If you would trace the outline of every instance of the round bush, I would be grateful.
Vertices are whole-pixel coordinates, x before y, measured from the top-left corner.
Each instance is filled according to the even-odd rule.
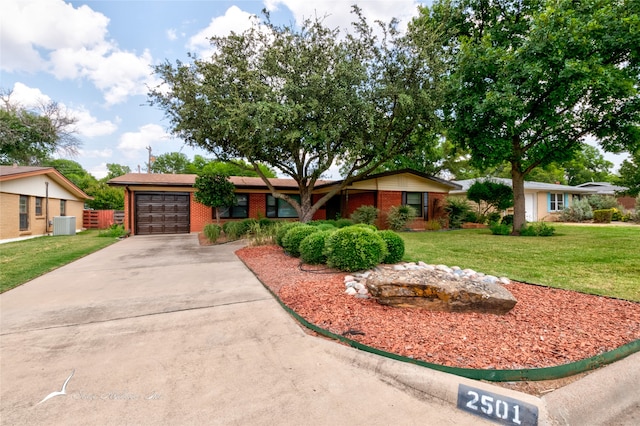
[[[365,228],[351,226],[339,229],[331,234],[327,239],[325,249],[328,265],[344,271],[352,271],[368,269],[377,265],[386,257],[387,253],[385,241],[377,233]]]
[[[320,232],[317,227],[309,225],[303,224],[303,225],[292,227],[288,230],[282,240],[282,245],[285,251],[291,255],[295,257],[300,257],[300,249],[299,247],[302,240],[306,237],[314,233]]]
[[[378,234],[385,242],[388,254],[383,260],[382,263],[389,264],[393,264],[401,261],[405,251],[405,247],[404,240],[396,233],[390,230],[385,230],[383,231],[378,231]]]
[[[335,226],[338,228],[343,228],[348,226],[352,226],[354,224],[353,220],[344,218],[343,219],[339,219],[335,221]]]
[[[332,234],[332,231],[320,231],[306,236],[301,242],[299,247],[301,260],[308,264],[326,264],[327,258],[324,252],[327,238]]]
[[[333,231],[338,229],[333,225],[327,223],[323,223],[325,224],[320,224],[315,226],[321,231]]]
[[[278,226],[278,228],[276,234],[276,244],[280,246],[281,247],[283,247],[283,241],[282,241],[284,237],[289,230],[294,227],[304,225],[300,222],[281,222]]]
[[[377,231],[378,229],[375,225],[362,223],[358,223],[354,225],[351,226],[359,227],[371,230],[373,231]]]
[[[514,218],[513,214],[508,214],[510,215],[505,215],[502,219],[500,223],[503,225],[513,225]]]

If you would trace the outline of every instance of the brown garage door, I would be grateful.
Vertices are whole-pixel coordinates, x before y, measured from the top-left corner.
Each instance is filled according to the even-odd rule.
[[[159,234],[169,234],[190,233],[190,212],[189,193],[171,192],[143,192],[141,193],[136,193],[136,234],[140,235]]]

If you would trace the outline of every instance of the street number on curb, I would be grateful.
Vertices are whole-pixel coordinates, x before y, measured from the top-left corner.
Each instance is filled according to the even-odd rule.
[[[457,404],[457,408],[505,425],[534,426],[538,425],[538,408],[534,405],[484,390],[467,386],[463,384],[459,384]]]

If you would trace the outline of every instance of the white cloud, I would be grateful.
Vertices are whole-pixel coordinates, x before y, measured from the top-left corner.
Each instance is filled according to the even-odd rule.
[[[127,132],[123,134],[117,147],[127,159],[132,159],[136,158],[140,152],[146,150],[146,146],[156,146],[158,142],[166,141],[170,139],[170,135],[166,133],[162,127],[156,124],[148,124],[139,128],[137,132]]]
[[[113,150],[109,148],[104,148],[106,149],[98,150],[90,150],[80,149],[79,152],[79,156],[86,158],[111,158],[113,154]]]
[[[5,71],[23,71],[32,72],[44,69],[46,60],[41,55],[40,50],[56,50],[62,48],[69,48],[78,49],[82,47],[90,47],[101,44],[107,33],[108,18],[84,5],[77,8],[60,0],[5,0],[3,4],[0,19],[0,49],[3,53],[1,68]]]
[[[405,28],[410,19],[417,14],[417,6],[425,2],[415,0],[396,0],[392,1],[384,0],[356,0],[352,1],[318,0],[311,1],[297,0],[264,0],[265,8],[270,11],[277,11],[279,4],[287,7],[294,16],[296,24],[300,25],[305,19],[322,18],[326,16],[324,23],[330,27],[339,27],[343,29],[351,28],[351,24],[355,19],[351,11],[351,6],[356,3],[362,10],[363,14],[372,26],[377,19],[387,24],[393,18],[397,18],[400,22],[400,29]]]
[[[73,115],[77,120],[76,127],[80,135],[88,137],[94,137],[112,134],[117,130],[118,125],[109,120],[100,121],[84,108],[70,110]]]
[[[126,101],[127,97],[147,94],[146,84],[155,84],[152,68],[153,60],[150,53],[147,49],[140,55],[120,49],[114,41],[107,40],[109,19],[85,5],[76,8],[59,0],[9,0],[1,16],[2,69],[13,72],[32,72],[46,70],[59,79],[87,79],[102,92],[107,105],[113,105]]]
[[[100,179],[105,178],[108,174],[107,163],[101,163],[97,166],[93,167],[88,170],[87,170],[90,174],[98,179]]]
[[[11,92],[10,100],[28,109],[34,108],[43,103],[47,103],[51,101],[51,98],[43,93],[40,89],[29,87],[22,83],[16,82]]]
[[[224,36],[228,35],[232,32],[240,33],[251,27],[252,23],[256,20],[255,16],[250,13],[243,11],[235,5],[225,11],[225,15],[213,18],[207,27],[203,29],[190,38],[186,46],[191,51],[196,52],[202,56],[206,57],[211,55],[212,51],[209,40],[212,36]]]
[[[178,38],[176,30],[172,28],[166,31],[167,39],[171,41],[175,41]]]

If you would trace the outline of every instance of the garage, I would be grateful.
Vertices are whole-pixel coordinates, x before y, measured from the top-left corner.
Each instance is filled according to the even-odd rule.
[[[185,192],[136,192],[135,197],[135,214],[136,218],[135,223],[135,234],[142,235],[165,234],[178,234],[190,232],[190,200],[189,193]]]

